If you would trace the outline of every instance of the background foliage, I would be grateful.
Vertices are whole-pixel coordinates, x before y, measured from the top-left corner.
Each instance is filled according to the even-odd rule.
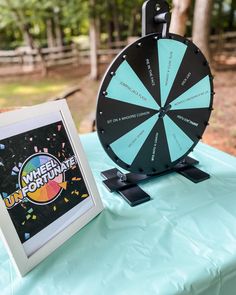
[[[78,36],[89,35],[89,16],[96,15],[98,21],[97,25],[100,31],[102,45],[106,46],[110,42],[115,41],[124,40],[129,36],[136,36],[141,34],[141,7],[144,0],[96,0],[91,7],[88,0],[0,0],[0,49],[14,49],[20,46],[30,45],[30,39],[33,38],[34,46],[45,47],[52,45],[56,45],[69,44],[74,41],[79,41]],[[235,30],[236,26],[234,17],[236,6],[235,0],[215,0],[212,14],[211,29],[212,33],[219,33],[219,31],[231,31]],[[192,23],[194,8],[194,1],[191,2],[190,19],[187,24],[187,36],[191,35],[192,29]],[[171,5],[173,1],[168,1]]]

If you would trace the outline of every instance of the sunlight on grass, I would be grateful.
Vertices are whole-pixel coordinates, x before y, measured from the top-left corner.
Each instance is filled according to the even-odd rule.
[[[6,99],[5,99],[1,97],[0,98],[0,106],[4,105],[6,103]]]
[[[42,80],[36,81],[10,82],[4,82],[4,81],[0,83],[0,108],[3,108],[17,106],[27,106],[42,103],[50,99],[59,95],[79,81],[62,79],[61,80],[47,79]]]
[[[42,91],[49,93],[54,92],[59,92],[63,91],[66,87],[68,85],[64,84],[59,84],[61,85],[53,85],[37,86],[39,85],[33,86],[27,86],[29,85],[15,87],[14,91],[12,92],[16,95],[37,95],[42,93]]]

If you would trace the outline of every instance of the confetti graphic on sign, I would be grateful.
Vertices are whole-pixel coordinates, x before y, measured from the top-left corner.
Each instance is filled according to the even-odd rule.
[[[22,244],[29,240],[42,230],[89,197],[89,195],[84,181],[63,123],[62,121],[52,124],[11,137],[0,141],[0,196],[4,201]]]
[[[78,178],[74,177],[73,179],[72,177],[72,181],[81,181],[81,178]]]
[[[85,198],[89,197],[88,196],[88,194],[84,194],[80,197]]]

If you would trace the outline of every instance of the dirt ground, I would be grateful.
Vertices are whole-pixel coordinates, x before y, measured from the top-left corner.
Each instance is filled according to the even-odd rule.
[[[215,82],[214,80],[216,96],[215,94],[214,111],[210,121],[210,125],[207,130],[202,141],[219,149],[236,156],[236,71],[229,70],[227,71],[219,71],[215,73]]]

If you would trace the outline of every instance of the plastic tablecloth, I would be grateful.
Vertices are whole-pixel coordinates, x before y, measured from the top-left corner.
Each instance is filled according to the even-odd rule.
[[[114,163],[109,159],[102,149],[95,133],[81,137],[86,152],[96,180],[105,208],[101,214],[62,246],[23,279],[18,277],[1,242],[0,243],[0,295],[7,295],[54,295],[100,295],[104,294],[115,295],[131,294],[186,295],[236,295],[236,159],[203,144],[199,144],[192,156],[200,161],[199,167],[211,174],[211,179],[196,185],[178,174],[174,173],[143,183],[141,187],[152,196],[152,201],[132,209],[118,194],[110,194],[103,186],[101,181],[100,172],[114,167]]]

